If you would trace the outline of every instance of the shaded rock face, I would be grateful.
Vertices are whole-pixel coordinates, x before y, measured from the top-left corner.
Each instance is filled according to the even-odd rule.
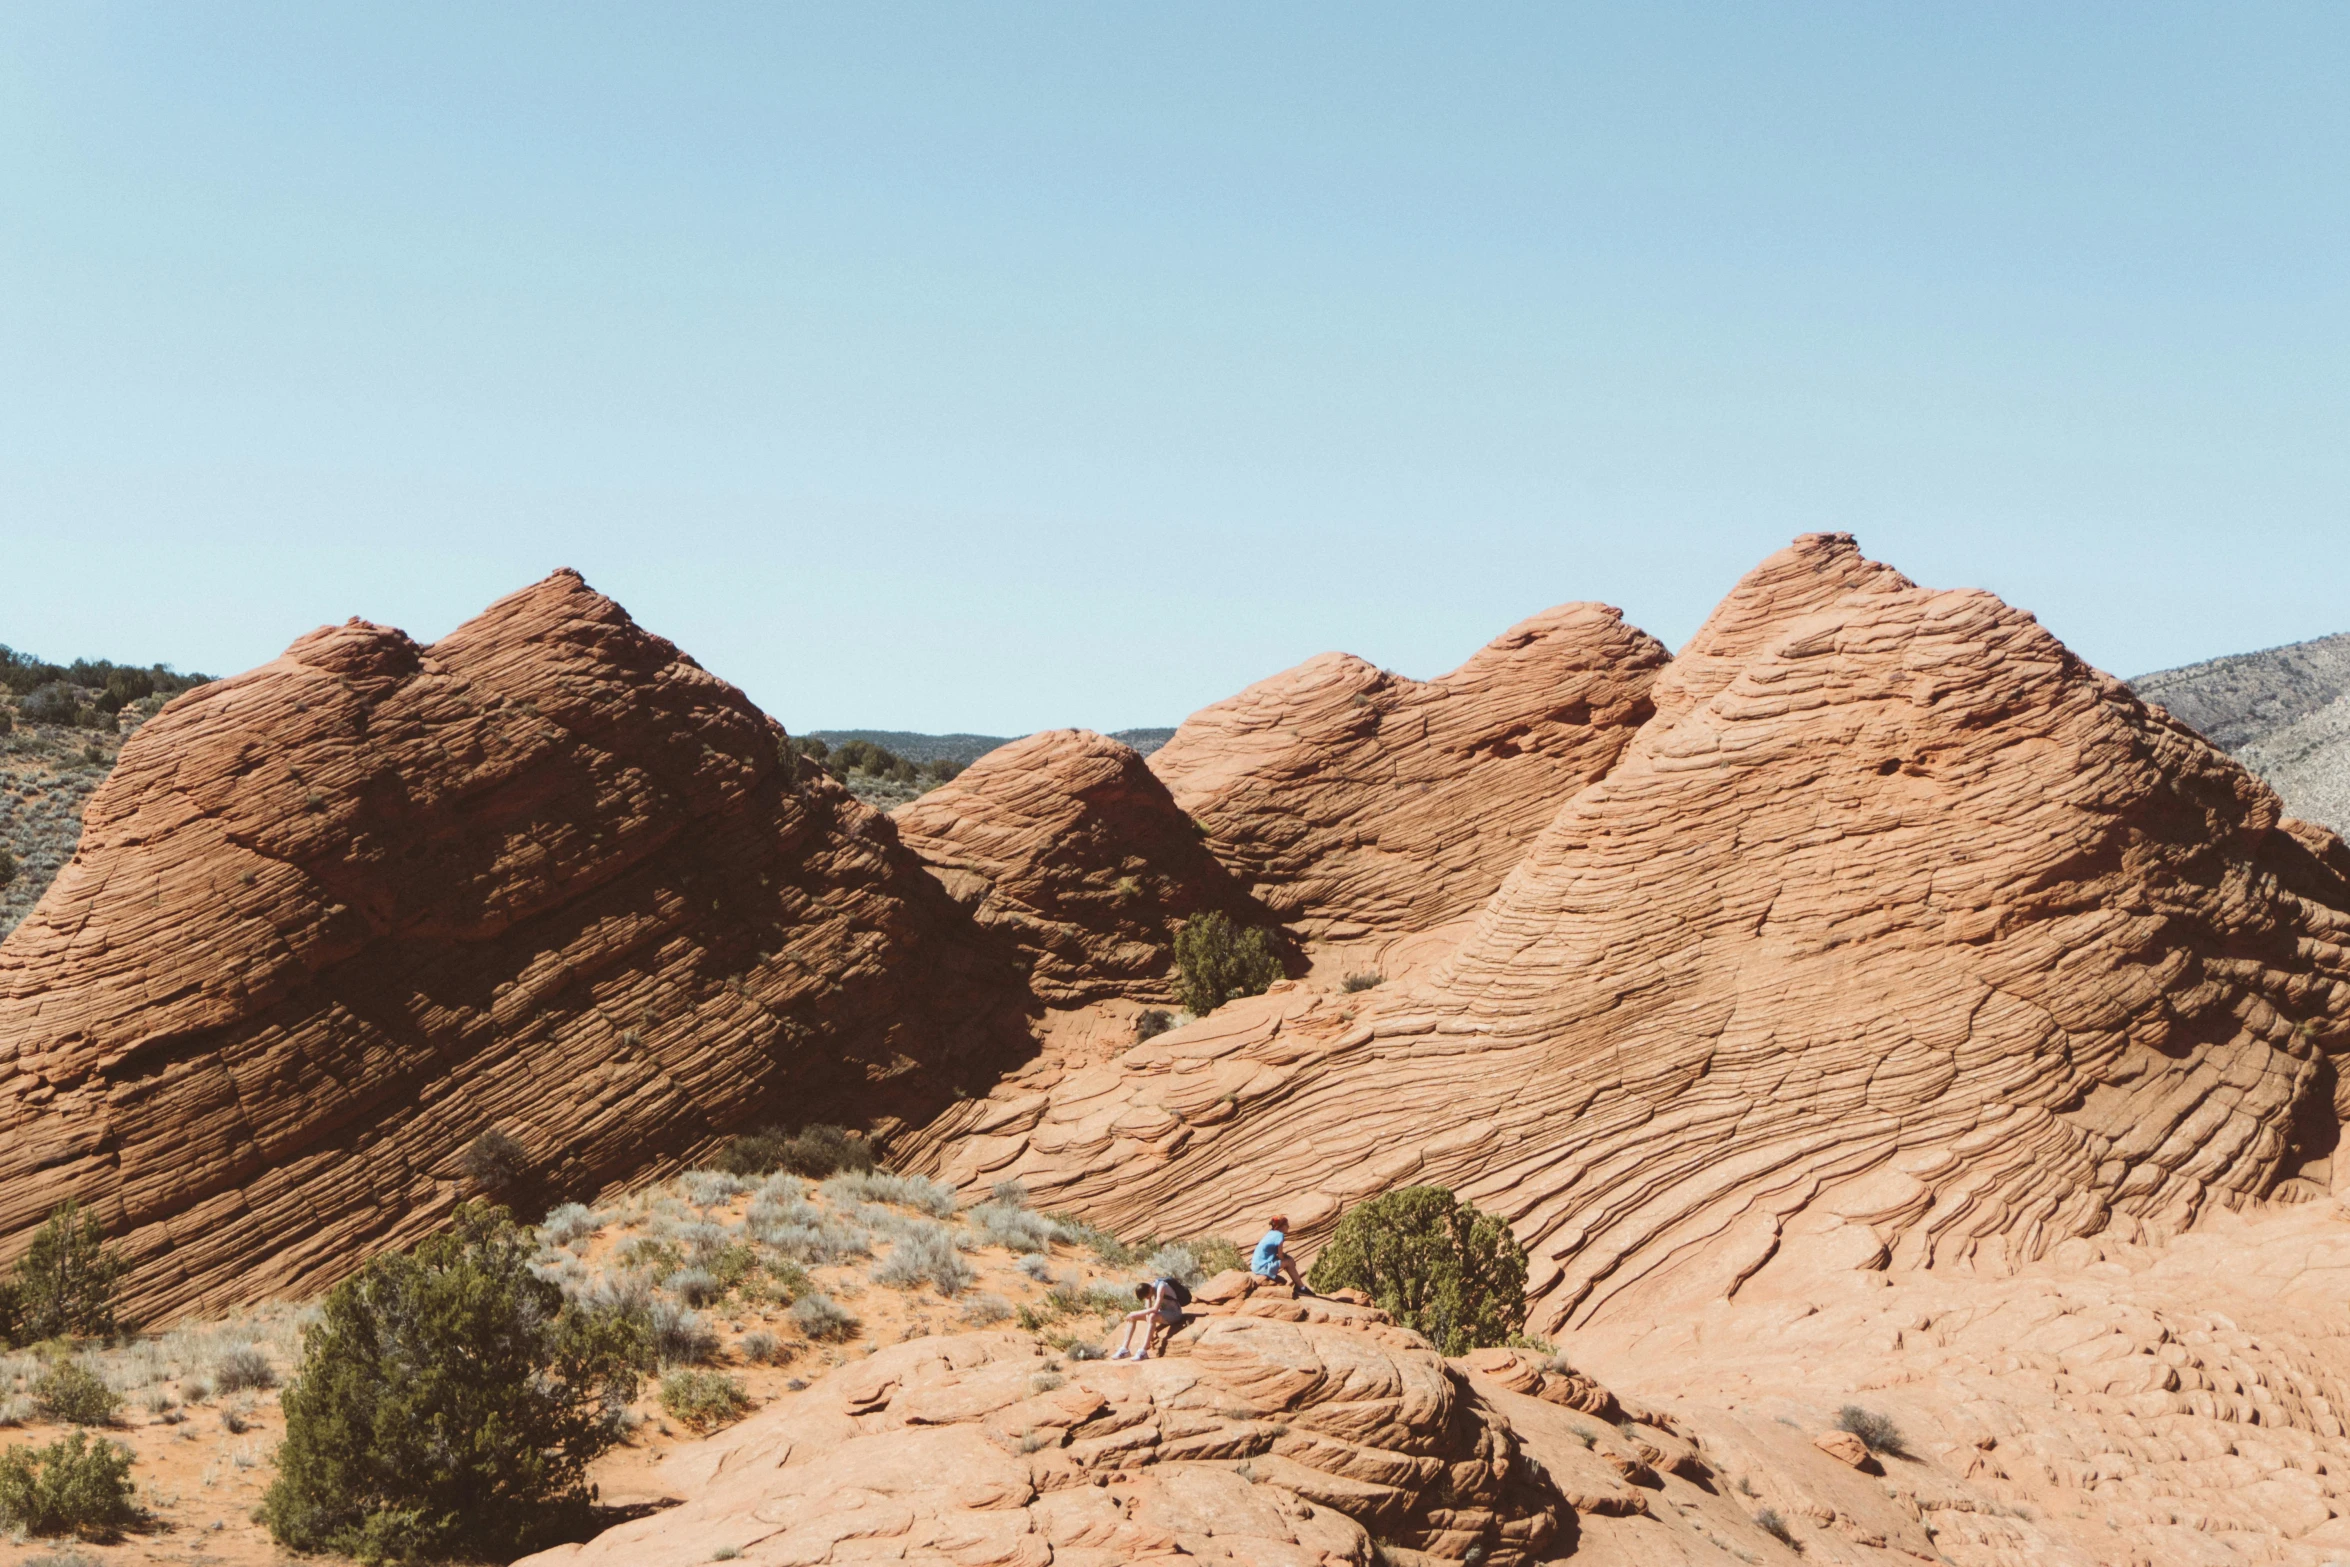
[[[1014,975],[979,952],[964,918],[876,815],[819,775],[794,777],[771,720],[567,571],[555,574],[429,646],[361,621],[309,634],[269,666],[188,693],[138,733],[90,807],[78,856],[0,951],[0,1228],[15,1244],[65,1195],[95,1203],[133,1262],[127,1304],[140,1316],[315,1287],[434,1227],[468,1190],[460,1150],[492,1125],[519,1139],[534,1161],[533,1195],[588,1191],[650,1170],[761,1114],[918,1115],[999,1066],[1022,1004]]]
[[[2239,767],[1986,593],[1920,590],[1865,562],[1845,536],[1814,536],[1764,564],[1698,638],[1715,667],[1657,681],[1659,713],[1609,774],[1560,808],[1453,953],[1421,983],[1351,999],[1292,989],[1244,1003],[1053,1083],[1017,1082],[948,1118],[964,1135],[938,1162],[959,1181],[1018,1175],[1043,1202],[1157,1233],[1239,1232],[1274,1207],[1310,1238],[1345,1205],[1408,1181],[1436,1181],[1511,1219],[1530,1252],[1536,1333],[1733,1294],[1767,1267],[1960,1264],[2001,1272],[2080,1235],[2163,1238],[2215,1207],[2350,1189],[2335,1157],[2343,1110],[2334,1055],[2350,1043],[2350,891],[2332,835],[2280,820],[2276,797]]]
[[[1449,675],[1425,683],[1394,676],[1350,655],[1325,654],[1192,716],[1148,762],[1179,804],[1207,829],[1211,849],[1244,885],[1303,936],[1327,940],[1431,930],[1471,914],[1491,894],[1564,799],[1608,770],[1650,710],[1649,687],[1668,660],[1664,648],[1605,605],[1569,604],[1520,623]]]
[[[1174,1001],[1173,933],[1190,914],[1223,911],[1242,923],[1269,924],[1269,918],[1205,847],[1196,828],[1133,748],[1091,732],[1058,729],[1008,743],[980,759],[955,779],[892,814],[898,832],[979,925],[1009,943],[1039,1000],[1062,1007],[1114,997],[1155,1003]]]
[[[684,1505],[527,1560],[538,1567],[561,1563],[697,1564],[730,1547],[747,1564],[859,1560],[1022,1563],[1074,1567],[1203,1558],[1273,1567],[1476,1560],[1502,1567],[1552,1559],[1572,1516],[1549,1477],[1523,1460],[1509,1423],[1422,1339],[1367,1309],[1328,1305],[1312,1313],[1283,1301],[1289,1320],[1240,1311],[1204,1315],[1147,1363],[1069,1363],[1027,1334],[987,1333],[902,1343],[837,1372],[801,1401],[764,1412],[664,1469]]]

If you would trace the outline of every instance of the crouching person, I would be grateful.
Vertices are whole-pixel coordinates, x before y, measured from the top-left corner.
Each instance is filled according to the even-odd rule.
[[[1142,1360],[1150,1357],[1154,1337],[1163,1329],[1168,1338],[1183,1325],[1185,1307],[1190,1303],[1189,1291],[1178,1281],[1170,1277],[1135,1285],[1137,1298],[1145,1302],[1145,1308],[1126,1314],[1118,1346],[1109,1358]]]

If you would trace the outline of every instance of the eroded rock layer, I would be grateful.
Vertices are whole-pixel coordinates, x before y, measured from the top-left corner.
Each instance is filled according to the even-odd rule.
[[[1292,986],[1153,1041],[1106,1066],[1022,1078],[941,1120],[937,1163],[965,1182],[1016,1174],[1049,1203],[1159,1234],[1244,1226],[1276,1207],[1310,1233],[1347,1203],[1409,1180],[1439,1181],[1511,1219],[1532,1254],[1535,1332],[1724,1296],[1782,1253],[1853,1267],[1948,1264],[2004,1270],[2077,1236],[2165,1237],[2214,1207],[2334,1191],[2341,1114],[2334,1054],[2350,1042],[2350,888],[2332,835],[2280,820],[2275,796],[2239,766],[2069,653],[2029,617],[1980,592],[1927,592],[1867,564],[1844,536],[1814,536],[1765,564],[1708,626],[1722,665],[1634,741],[1616,768],[1560,809],[1452,956],[1422,984],[1342,998]]]
[[[1089,731],[1057,729],[1010,742],[981,758],[955,779],[892,813],[901,836],[982,927],[1009,943],[1038,998],[1057,1008],[1109,998],[1171,1003],[1174,935],[1183,920],[1200,911],[1222,911],[1242,923],[1268,924],[1268,918],[1205,848],[1195,827],[1133,748]]]
[[[1447,676],[1423,682],[1392,675],[1348,654],[1325,654],[1192,716],[1149,761],[1179,804],[1208,830],[1210,847],[1250,891],[1306,937],[1331,940],[1432,930],[1470,915],[1491,894],[1564,799],[1609,770],[1649,711],[1649,687],[1668,660],[1663,647],[1607,606],[1571,603],[1520,623]]]
[[[966,920],[874,814],[812,770],[796,778],[771,720],[567,571],[558,573],[425,648],[398,631],[354,621],[307,635],[270,665],[183,696],[137,735],[89,809],[78,855],[0,953],[0,1250],[13,1250],[56,1200],[92,1202],[133,1262],[126,1303],[140,1317],[315,1287],[432,1228],[473,1189],[459,1154],[485,1128],[501,1128],[527,1151],[520,1197],[584,1191],[647,1171],[762,1113],[912,1114],[995,1069],[1022,1004],[1015,975],[977,951]]]

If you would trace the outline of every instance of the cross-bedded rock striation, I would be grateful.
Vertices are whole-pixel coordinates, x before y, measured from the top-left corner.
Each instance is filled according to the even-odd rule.
[[[263,668],[189,692],[140,731],[89,808],[79,853],[0,953],[0,1233],[18,1245],[56,1200],[93,1203],[132,1260],[126,1303],[141,1317],[314,1288],[431,1229],[474,1187],[460,1155],[481,1131],[500,1128],[527,1152],[526,1193],[584,1193],[658,1169],[748,1119],[791,1111],[867,1120],[934,1107],[965,1082],[982,1084],[1015,1038],[1025,995],[881,817],[785,754],[779,729],[747,700],[566,571],[506,599],[430,647],[363,621],[315,631]]]
[[[1223,912],[1243,924],[1270,924],[1270,918],[1207,850],[1196,827],[1133,748],[1090,731],[1056,729],[1004,744],[946,784],[892,813],[898,832],[981,927],[1008,943],[1039,1000],[1059,1008],[1110,998],[1164,1003],[1174,1001],[1174,934],[1186,918],[1205,911]]]
[[[1453,953],[1422,982],[1351,998],[1286,988],[1054,1081],[1016,1081],[948,1118],[961,1135],[938,1162],[965,1182],[1016,1175],[1047,1203],[1164,1234],[1242,1227],[1276,1207],[1309,1235],[1347,1204],[1408,1181],[1436,1181],[1509,1218],[1533,1256],[1534,1332],[1730,1294],[1773,1260],[1851,1267],[1945,1263],[2003,1270],[2083,1234],[2166,1237],[2214,1207],[2350,1189],[2334,1155],[2345,1110],[2335,1055],[2350,1043],[2350,891],[2341,844],[2322,830],[2287,822],[2260,781],[1987,593],[1926,591],[1863,559],[1845,535],[1801,539],[1740,586],[1692,645],[1713,664],[1657,681],[1658,714],[1612,770],[1560,808]]]
[[[1191,716],[1148,762],[1179,804],[1207,830],[1209,847],[1249,890],[1306,939],[1334,940],[1429,931],[1470,915],[1492,893],[1563,800],[1608,770],[1650,711],[1650,687],[1668,661],[1664,648],[1609,607],[1579,602],[1553,609],[1514,626],[1450,674],[1426,682],[1395,676],[1349,654],[1324,654]]]

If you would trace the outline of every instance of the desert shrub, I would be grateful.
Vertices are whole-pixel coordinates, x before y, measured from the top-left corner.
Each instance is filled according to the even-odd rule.
[[[0,1522],[37,1536],[77,1535],[91,1539],[109,1539],[139,1520],[129,1473],[133,1458],[128,1449],[107,1440],[92,1441],[85,1432],[75,1431],[43,1448],[15,1447],[0,1455]]]
[[[1184,1006],[1196,1016],[1204,1016],[1231,999],[1262,993],[1285,975],[1265,930],[1255,927],[1236,927],[1222,911],[1209,911],[1187,919],[1175,937],[1180,993]]]
[[[991,1293],[983,1293],[973,1297],[964,1305],[961,1315],[964,1324],[975,1327],[984,1327],[1011,1319],[1013,1315],[1012,1305],[1001,1296]]]
[[[821,1189],[827,1200],[838,1206],[858,1202],[891,1203],[911,1207],[937,1218],[949,1217],[956,1211],[954,1190],[924,1177],[902,1175],[880,1169],[842,1174],[824,1182]]]
[[[693,1221],[669,1227],[668,1236],[673,1243],[682,1248],[687,1259],[697,1266],[707,1265],[729,1244],[729,1234],[722,1226],[704,1221]]]
[[[9,1329],[13,1343],[37,1342],[72,1335],[104,1336],[119,1330],[114,1300],[125,1263],[104,1245],[103,1231],[96,1214],[69,1200],[55,1208],[37,1231],[27,1252],[19,1261],[0,1311],[15,1318]]]
[[[718,1170],[746,1179],[779,1171],[820,1180],[841,1172],[872,1169],[876,1162],[868,1142],[837,1126],[818,1123],[789,1134],[775,1127],[735,1137],[713,1161]]]
[[[13,881],[18,873],[18,864],[12,849],[4,844],[0,844],[0,887],[5,887]],[[0,710],[0,734],[6,734],[8,730],[7,714]]]
[[[1005,1178],[995,1182],[991,1185],[989,1202],[1002,1207],[1023,1209],[1030,1206],[1030,1195],[1024,1184],[1016,1178]]]
[[[1505,1343],[1524,1321],[1527,1257],[1503,1221],[1458,1200],[1448,1189],[1417,1185],[1387,1193],[1347,1212],[1308,1276],[1315,1289],[1356,1288],[1399,1321],[1419,1331],[1448,1356]]]
[[[984,1241],[1017,1253],[1043,1253],[1057,1236],[1057,1228],[1050,1219],[1029,1209],[990,1202],[968,1210],[966,1217],[977,1226]]]
[[[35,1405],[47,1419],[94,1426],[111,1424],[119,1413],[121,1399],[100,1376],[78,1359],[60,1357],[32,1385],[31,1392]]]
[[[72,688],[61,681],[54,681],[34,689],[25,695],[19,705],[19,714],[26,722],[62,726],[73,726],[79,709],[79,702]]]
[[[697,1432],[707,1432],[740,1419],[750,1408],[742,1387],[731,1377],[715,1371],[681,1370],[664,1376],[660,1385],[660,1403],[667,1414]]]
[[[719,1347],[718,1336],[697,1313],[674,1301],[655,1299],[646,1309],[644,1320],[645,1329],[655,1363],[664,1366],[699,1363],[715,1355]]]
[[[754,1330],[743,1335],[737,1345],[738,1351],[745,1359],[754,1363],[773,1363],[785,1357],[784,1346],[775,1335],[764,1330]]]
[[[578,1203],[565,1203],[550,1211],[540,1226],[541,1238],[552,1245],[564,1246],[597,1233],[607,1221],[605,1217]]]
[[[751,1189],[745,1179],[732,1172],[714,1169],[698,1169],[687,1172],[679,1178],[679,1185],[688,1200],[698,1208],[707,1209],[736,1197]]]
[[[1107,1266],[1123,1268],[1133,1266],[1142,1254],[1110,1232],[1072,1215],[1064,1213],[1050,1213],[1045,1216],[1053,1223],[1060,1238],[1071,1243],[1086,1246]]]
[[[821,1341],[842,1341],[854,1336],[861,1326],[856,1316],[823,1293],[808,1293],[795,1301],[789,1312],[793,1324],[810,1339]]]
[[[893,1243],[890,1254],[873,1271],[874,1281],[891,1287],[911,1289],[926,1281],[932,1283],[943,1296],[953,1297],[969,1286],[976,1276],[957,1252],[951,1232],[936,1224],[906,1231]]]
[[[1912,1456],[1896,1424],[1888,1416],[1853,1405],[1845,1405],[1838,1412],[1835,1423],[1839,1429],[1858,1437],[1874,1453],[1906,1459]]]
[[[1143,1268],[1150,1278],[1171,1278],[1191,1289],[1205,1282],[1207,1276],[1190,1248],[1181,1244],[1168,1244],[1158,1248],[1144,1261]]]
[[[671,1274],[663,1282],[663,1288],[676,1296],[688,1306],[698,1307],[707,1305],[723,1296],[726,1291],[711,1273],[701,1268],[685,1268]]]
[[[585,1310],[529,1270],[530,1240],[501,1209],[470,1202],[457,1211],[452,1230],[403,1253],[380,1257],[332,1291],[306,1337],[298,1376],[282,1396],[287,1428],[260,1515],[278,1542],[298,1551],[337,1550],[373,1561],[519,1555],[582,1528],[591,1496],[583,1478],[588,1464],[619,1437],[610,1413],[631,1399],[650,1352],[642,1319],[628,1312]]]
[[[528,1150],[515,1138],[501,1129],[493,1127],[481,1132],[462,1153],[460,1162],[463,1173],[481,1189],[490,1192],[506,1191],[521,1184],[529,1172]]]
[[[215,1363],[214,1383],[221,1392],[234,1392],[271,1389],[277,1385],[277,1373],[259,1348],[248,1344],[233,1347],[223,1353]]]
[[[1054,1281],[1050,1261],[1044,1255],[1028,1255],[1022,1257],[1018,1265],[1021,1272],[1030,1278],[1039,1282],[1049,1284]]]
[[[1383,983],[1384,976],[1377,973],[1355,973],[1345,977],[1342,984],[1342,990],[1346,993],[1359,993],[1376,987]]]
[[[1765,1507],[1754,1513],[1754,1521],[1758,1527],[1791,1549],[1801,1553],[1802,1545],[1776,1509]]]
[[[1172,1029],[1174,1025],[1173,1015],[1164,1009],[1154,1008],[1145,1010],[1135,1019],[1134,1036],[1136,1043],[1145,1042]]]
[[[1193,1255],[1202,1273],[1210,1279],[1223,1272],[1243,1270],[1246,1261],[1243,1249],[1236,1243],[1224,1237],[1192,1237],[1181,1244]]]

